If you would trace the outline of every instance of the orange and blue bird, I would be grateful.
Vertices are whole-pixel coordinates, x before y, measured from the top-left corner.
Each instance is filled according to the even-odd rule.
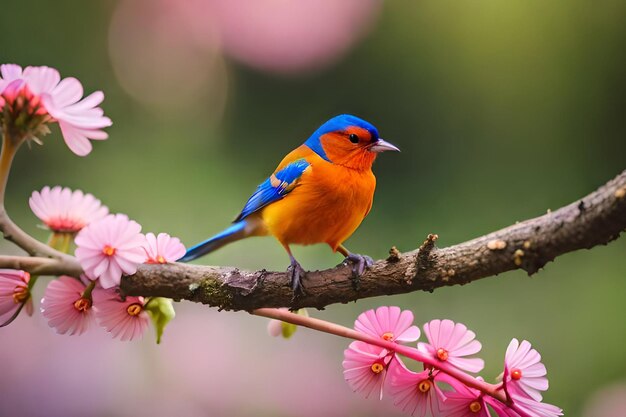
[[[350,237],[371,210],[376,183],[372,167],[378,153],[385,151],[400,151],[397,147],[380,138],[377,130],[372,124],[355,116],[344,114],[332,118],[319,127],[303,144],[288,154],[269,177],[258,186],[230,227],[210,238],[190,248],[180,261],[185,262],[195,259],[234,241],[254,236],[274,236],[286,250],[290,259],[291,286],[294,294],[303,293],[301,279],[306,273],[291,252],[290,245],[295,244],[307,245],[326,242],[332,250],[345,256],[345,262],[352,264],[354,277],[359,277],[373,262],[371,257],[350,252],[342,243]]]

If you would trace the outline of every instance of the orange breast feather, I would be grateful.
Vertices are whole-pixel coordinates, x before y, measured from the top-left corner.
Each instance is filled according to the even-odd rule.
[[[267,206],[260,213],[268,232],[284,244],[302,244],[327,243],[334,250],[356,230],[371,208],[376,181],[371,169],[360,171],[333,164],[321,158],[304,145],[289,153],[277,168],[277,172],[286,165],[300,158],[305,158],[311,165],[303,174],[296,186],[286,197]]]

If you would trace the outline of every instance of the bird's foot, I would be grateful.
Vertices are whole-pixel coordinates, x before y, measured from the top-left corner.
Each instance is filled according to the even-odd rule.
[[[294,299],[301,295],[305,295],[304,289],[302,285],[302,278],[306,277],[306,272],[298,262],[294,258],[287,270],[290,274],[291,279],[290,283],[293,293],[293,297]]]
[[[347,257],[345,258],[343,263],[347,265],[350,264],[352,265],[352,274],[353,286],[355,290],[358,290],[360,285],[360,278],[367,268],[371,267],[374,263],[373,259],[366,255],[364,255],[349,253]]]

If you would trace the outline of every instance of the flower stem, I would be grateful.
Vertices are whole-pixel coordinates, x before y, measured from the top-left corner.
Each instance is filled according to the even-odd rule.
[[[68,254],[70,253],[70,248],[72,241],[73,243],[74,234],[70,233],[60,232],[53,232],[50,236],[48,242],[48,246],[49,246],[61,252]]]
[[[92,292],[95,287],[96,283],[96,281],[91,281],[87,286],[84,291],[82,295],[83,298],[86,298],[90,300],[92,299],[91,296]]]
[[[12,162],[19,146],[19,142],[16,146],[13,142],[10,137],[9,138],[6,133],[3,136],[2,147],[0,153],[0,209],[3,209],[4,205],[5,192],[8,180],[8,178]]]
[[[435,359],[414,348],[402,345],[371,336],[340,325],[315,318],[302,316],[285,310],[270,308],[262,308],[251,311],[255,315],[275,319],[346,338],[362,341],[366,343],[378,346],[418,361],[431,366],[455,378],[467,386],[477,389],[484,393],[501,401],[507,404],[507,399],[502,391],[500,390],[498,385],[486,383],[471,376],[450,365],[446,362],[442,362]]]

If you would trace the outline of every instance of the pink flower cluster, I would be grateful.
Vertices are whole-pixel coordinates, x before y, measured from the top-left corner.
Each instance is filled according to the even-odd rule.
[[[41,301],[41,311],[48,320],[48,324],[60,334],[78,335],[83,333],[96,322],[115,337],[124,340],[132,340],[143,335],[150,321],[145,307],[149,300],[142,297],[121,296],[118,289],[122,275],[135,273],[141,263],[163,264],[175,261],[184,255],[185,248],[179,239],[164,233],[143,235],[139,224],[123,214],[108,214],[108,208],[92,195],[57,186],[52,188],[46,186],[39,192],[33,192],[29,202],[34,213],[54,233],[77,233],[75,240],[76,247],[75,254],[84,271],[80,279],[68,276],[62,276],[50,282]],[[0,325],[11,321],[23,306],[32,306],[28,272],[13,270],[0,270]]]
[[[428,343],[418,343],[416,349],[396,344],[400,342],[415,342],[420,336],[419,328],[413,325],[413,314],[396,307],[381,307],[361,314],[355,322],[355,331],[393,343],[394,349],[382,347],[361,341],[353,341],[344,352],[344,377],[353,390],[368,396],[375,392],[381,399],[385,391],[392,396],[395,405],[408,414],[419,417],[490,417],[489,407],[500,417],[556,417],[562,415],[562,410],[555,406],[541,402],[542,398],[541,392],[548,388],[545,366],[540,362],[540,354],[526,341],[512,340],[505,354],[502,382],[497,385],[484,384],[482,378],[473,378],[466,374],[480,372],[484,366],[483,360],[470,356],[479,352],[482,346],[475,338],[475,334],[462,324],[446,320],[433,320],[423,326]],[[420,372],[411,371],[404,363],[395,349],[401,350],[402,354],[423,363],[424,370]],[[469,384],[467,380],[476,382]]]
[[[108,208],[91,194],[85,194],[79,190],[74,191],[58,186],[51,188],[46,186],[39,192],[33,192],[29,203],[35,215],[53,232],[68,233],[78,233],[75,239],[77,247],[75,253],[87,277],[92,280],[99,280],[99,284],[105,289],[112,288],[119,285],[122,275],[134,274],[141,263],[151,263],[162,264],[176,261],[185,254],[185,247],[178,238],[172,237],[166,233],[161,233],[156,236],[152,233],[145,235],[141,234],[141,226],[123,214],[109,214]]]
[[[75,254],[87,277],[92,280],[98,280],[101,286],[106,289],[119,286],[122,275],[131,275],[135,273],[139,265],[143,263],[155,263],[162,264],[176,261],[185,254],[185,248],[178,238],[173,238],[165,233],[161,233],[157,236],[151,233],[144,236],[141,232],[141,226],[123,214],[108,215],[108,216],[90,224],[79,232],[75,240],[77,247]]]
[[[95,288],[95,284],[85,284],[86,279],[82,280],[67,276],[62,276],[50,282],[41,301],[41,312],[48,321],[49,326],[55,329],[60,334],[78,335],[82,334],[96,322],[114,337],[125,341],[142,337],[149,324],[149,318],[145,308],[146,300],[142,297],[135,297],[127,296],[123,299],[115,289],[106,290],[99,287]]]
[[[90,140],[104,140],[109,136],[102,129],[111,125],[111,120],[105,116],[102,109],[98,107],[104,98],[104,93],[97,91],[83,99],[83,87],[77,79],[72,77],[61,79],[59,72],[55,69],[46,66],[36,67],[29,66],[24,69],[14,64],[0,65],[0,109],[12,119],[8,124],[15,124],[16,120],[21,120],[19,127],[27,129],[22,133],[27,137],[34,137],[38,134],[46,134],[42,127],[51,122],[58,122],[64,139],[68,147],[76,154],[82,156],[87,155],[93,149]]]

